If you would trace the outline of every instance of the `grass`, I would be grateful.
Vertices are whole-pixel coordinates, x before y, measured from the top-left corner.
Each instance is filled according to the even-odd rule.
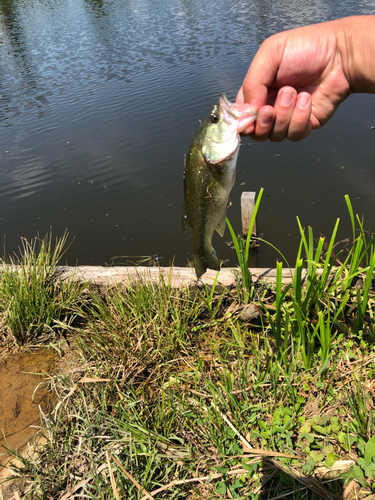
[[[24,238],[18,255],[11,256],[7,259],[3,259],[0,263],[1,282],[0,289],[0,308],[6,325],[15,343],[21,345],[26,343],[41,342],[56,336],[56,330],[61,328],[61,324],[70,324],[77,315],[77,306],[84,286],[69,279],[63,282],[54,269],[62,257],[67,243],[68,235],[64,235],[53,243],[51,234],[42,239],[36,238],[28,243]]]
[[[56,259],[50,238],[42,247],[43,258],[33,244],[26,246],[17,263],[21,268],[4,267],[0,287],[5,340],[22,345],[40,342],[47,343],[63,333],[80,356],[80,364],[68,374],[60,373],[51,379],[51,387],[57,394],[58,402],[53,412],[41,418],[46,440],[32,457],[20,457],[21,464],[12,468],[14,476],[25,479],[19,497],[29,499],[67,500],[71,498],[111,499],[217,499],[314,498],[335,499],[366,498],[375,493],[375,434],[373,418],[375,386],[374,312],[375,296],[372,286],[374,263],[373,239],[367,241],[362,222],[357,218],[359,229],[353,228],[353,243],[348,253],[333,257],[338,221],[326,246],[322,238],[315,242],[312,230],[305,232],[298,221],[301,235],[292,282],[286,286],[282,283],[282,263],[278,261],[276,285],[248,282],[245,294],[239,288],[218,290],[218,275],[211,288],[175,290],[167,278],[152,284],[139,280],[103,290],[92,289],[89,284],[61,283],[53,272]],[[11,281],[20,312],[35,294],[54,306],[52,314],[38,318],[40,308],[34,307],[24,324],[13,325],[9,307],[13,300],[8,281]],[[242,324],[238,318],[244,304],[255,299],[264,312],[258,319]],[[26,277],[36,262],[44,263],[31,279]],[[246,263],[246,249],[241,258]],[[34,283],[39,293],[32,292]]]
[[[251,284],[251,275],[249,271],[249,254],[252,231],[254,226],[264,189],[262,187],[257,198],[250,222],[248,232],[245,240],[241,237],[237,237],[228,219],[226,219],[228,227],[230,231],[237,257],[241,275],[237,274],[236,281],[236,286],[238,295],[243,302],[247,303],[253,298],[253,290]]]

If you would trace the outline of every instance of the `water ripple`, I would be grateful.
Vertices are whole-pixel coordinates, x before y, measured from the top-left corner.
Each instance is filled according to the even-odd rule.
[[[375,13],[371,0],[336,0],[331,2],[300,0],[81,0],[3,0],[0,14],[0,180],[0,199],[2,231],[17,249],[19,234],[31,237],[52,225],[62,231],[67,227],[77,238],[73,248],[73,261],[80,257],[82,263],[103,263],[109,255],[124,254],[122,245],[127,244],[127,254],[161,253],[171,259],[176,252],[183,264],[191,236],[180,233],[183,159],[199,122],[222,90],[233,100],[250,62],[261,42],[273,32],[348,15]],[[358,100],[320,133],[300,145],[253,145],[240,151],[238,181],[232,198],[238,200],[241,182],[253,190],[266,183],[271,194],[284,184],[303,194],[282,201],[283,210],[264,218],[266,226],[287,234],[291,232],[274,214],[295,212],[295,200],[308,200],[327,187],[314,180],[319,170],[316,165],[324,153],[325,166],[337,185],[336,198],[349,186],[364,196],[363,207],[370,206],[372,188],[367,175],[360,175],[369,158],[373,159],[368,111],[375,101]],[[338,163],[354,162],[354,155],[360,168],[346,167],[345,176],[340,174]],[[326,199],[319,201],[322,212],[329,212],[330,198],[326,192]],[[271,209],[271,201],[266,199],[264,215]],[[310,182],[299,181],[302,169]]]

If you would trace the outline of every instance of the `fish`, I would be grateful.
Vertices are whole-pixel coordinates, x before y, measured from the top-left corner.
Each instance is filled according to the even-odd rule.
[[[198,279],[209,269],[220,270],[220,263],[212,243],[213,234],[215,230],[223,237],[226,225],[226,211],[230,193],[235,181],[237,160],[240,144],[240,133],[251,123],[255,121],[257,114],[247,110],[229,101],[223,92],[218,101],[211,107],[209,112],[200,125],[194,137],[185,162],[184,179],[184,202],[182,218],[182,226],[184,231],[192,228],[193,238],[193,262]]]

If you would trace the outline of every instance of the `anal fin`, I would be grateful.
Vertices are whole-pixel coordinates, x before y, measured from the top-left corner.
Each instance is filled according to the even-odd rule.
[[[216,230],[221,237],[223,237],[226,225],[226,214],[224,214],[224,216],[216,228]]]

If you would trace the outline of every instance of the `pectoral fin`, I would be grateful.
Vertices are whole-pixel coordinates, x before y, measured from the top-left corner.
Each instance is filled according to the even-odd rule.
[[[221,237],[223,237],[226,225],[226,216],[224,213],[224,216],[222,220],[220,222],[216,228],[216,230]]]

